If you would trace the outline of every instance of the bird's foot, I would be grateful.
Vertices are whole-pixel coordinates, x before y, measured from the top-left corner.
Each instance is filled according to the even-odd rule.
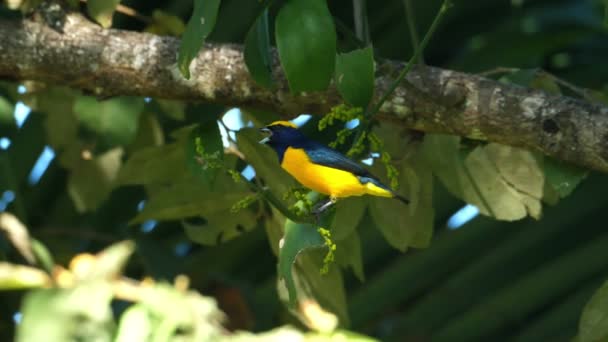
[[[318,202],[312,209],[312,213],[315,217],[318,226],[319,225],[320,225],[321,214],[330,207],[337,202],[337,198],[332,196],[325,200]]]

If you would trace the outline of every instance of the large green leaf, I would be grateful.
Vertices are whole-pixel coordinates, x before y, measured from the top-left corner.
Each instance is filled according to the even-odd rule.
[[[374,90],[374,65],[373,50],[370,46],[366,48],[357,50],[342,54],[338,54],[336,57],[335,82],[338,90],[347,103],[357,107],[366,108],[372,98]]]
[[[309,224],[300,224],[287,219],[284,228],[285,232],[279,254],[279,263],[278,267],[279,275],[285,282],[289,298],[289,307],[294,308],[298,299],[298,295],[296,291],[296,283],[293,274],[293,266],[299,254],[308,249],[319,248],[323,247],[325,243],[324,239],[317,231],[316,226]],[[317,273],[321,266],[319,265]]]
[[[87,11],[90,16],[98,23],[103,27],[107,28],[111,27],[112,23],[112,18],[117,5],[120,3],[120,0],[87,0]]]
[[[536,218],[540,217],[542,207],[540,200],[543,194],[544,178],[541,165],[532,152],[497,144],[490,144],[478,147],[469,153],[460,149],[460,138],[449,136],[429,134],[425,138],[423,149],[425,157],[434,172],[450,192],[467,202],[478,207],[482,214],[492,216],[501,220],[517,220],[529,215]]]
[[[121,185],[125,185],[129,184],[134,185],[138,184],[140,185],[166,183],[181,179],[187,176],[188,172],[185,159],[185,141],[181,141],[172,144],[155,147],[148,147],[134,152],[121,169],[117,177],[116,184]]]
[[[251,75],[256,82],[261,85],[268,88],[272,87],[272,65],[268,18],[268,9],[265,9],[252,26],[247,34],[245,41],[244,57],[246,65]]]
[[[567,196],[586,178],[589,173],[589,171],[580,167],[562,162],[550,157],[544,157],[544,173],[546,178],[546,182],[558,193],[559,197],[563,198]]]
[[[354,230],[346,237],[340,240],[335,237],[335,242],[337,246],[336,251],[336,260],[339,265],[345,268],[350,267],[357,278],[363,282],[365,279],[363,267],[363,260],[360,236],[357,230]]]
[[[132,142],[136,135],[139,118],[144,106],[144,101],[142,98],[128,97],[120,97],[98,102],[95,98],[82,96],[76,99],[74,106],[74,111],[81,124],[90,131],[96,133],[103,143],[110,147],[118,145],[127,145]]]
[[[508,220],[515,220],[523,218],[528,214],[536,219],[540,218],[542,207],[540,200],[543,193],[544,178],[541,167],[531,152],[503,145],[489,144],[484,147],[478,147],[467,156],[464,162],[475,186],[488,207],[488,212],[497,219]]]
[[[331,228],[332,238],[336,240],[341,240],[346,238],[353,233],[363,217],[367,207],[368,202],[366,197],[351,197],[353,198],[348,198],[338,201],[335,205],[335,212],[331,224]]]
[[[164,220],[172,220],[188,218],[188,217],[213,215],[224,211],[231,208],[238,201],[251,194],[247,186],[241,183],[235,183],[230,176],[220,173],[212,190],[194,178],[185,178],[170,184],[166,184],[148,188],[149,198],[144,208],[130,223],[139,223],[149,219]]]
[[[605,282],[595,293],[586,305],[581,316],[579,324],[579,332],[577,338],[577,342],[587,342],[604,341],[608,339],[608,282]]]
[[[203,224],[194,224],[188,221],[182,221],[186,234],[192,241],[205,245],[214,245],[228,241],[235,238],[249,230],[253,229],[256,225],[256,218],[254,213],[248,209],[242,209],[237,212],[230,210],[225,210],[205,216]]]
[[[203,45],[205,40],[214,28],[221,0],[194,0],[194,8],[193,13],[187,25],[182,38],[178,54],[178,67],[181,73],[186,79],[190,79],[190,65],[193,59],[197,56],[199,51]]]
[[[325,0],[289,0],[283,5],[276,18],[275,36],[281,62],[287,76],[290,88],[293,92],[312,91],[320,91],[326,89],[331,79],[335,65],[336,43],[336,35],[333,21]]]
[[[113,187],[113,183],[117,176],[122,162],[123,149],[118,147],[108,151],[101,155],[90,160],[80,160],[71,171],[68,179],[67,190],[77,210],[80,212],[92,211],[98,208],[110,193]]]

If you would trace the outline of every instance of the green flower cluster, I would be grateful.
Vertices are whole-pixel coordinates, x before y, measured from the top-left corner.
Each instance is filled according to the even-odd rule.
[[[337,247],[335,243],[331,240],[331,232],[324,228],[319,227],[317,231],[318,231],[325,241],[324,245],[328,247],[328,251],[323,261],[323,265],[320,271],[321,274],[327,274],[329,270],[329,266],[335,261],[335,252]]]

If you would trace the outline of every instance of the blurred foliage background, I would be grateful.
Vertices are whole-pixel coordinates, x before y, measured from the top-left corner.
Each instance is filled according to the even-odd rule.
[[[223,173],[197,175],[197,135],[206,143],[221,140],[246,155],[248,163],[229,153],[219,162],[258,182],[264,180],[279,199],[294,183],[279,170],[274,154],[257,145],[258,134],[248,126],[259,127],[279,117],[275,114],[149,98],[114,98],[100,102],[77,91],[35,82],[0,82],[0,210],[12,213],[28,228],[37,262],[51,271],[53,264],[71,266],[62,273],[15,275],[19,271],[4,264],[0,270],[1,286],[11,290],[0,292],[0,340],[12,340],[20,323],[23,330],[36,331],[52,316],[63,326],[73,325],[81,338],[104,341],[149,323],[169,330],[151,329],[160,342],[187,326],[183,336],[204,340],[201,331],[247,330],[260,333],[286,324],[319,327],[291,314],[277,285],[277,252],[285,217],[253,196],[251,188]],[[404,193],[418,193],[412,214],[387,202],[344,201],[333,218],[346,228],[335,228],[336,260],[327,275],[318,274],[325,251],[309,253],[301,260],[298,287],[336,315],[345,329],[384,340],[413,341],[569,341],[576,336],[584,342],[608,337],[606,291],[599,292],[580,319],[586,303],[608,277],[608,234],[605,230],[608,176],[562,166],[552,168],[555,161],[545,160],[540,184],[544,183],[542,214],[526,206],[520,217],[506,216],[510,223],[481,215],[450,187],[450,174],[432,173],[434,153],[459,146],[459,142],[440,139],[416,147],[401,167]],[[456,1],[424,52],[424,63],[470,73],[485,73],[503,81],[555,91],[555,77],[582,88],[592,89],[597,100],[606,94],[608,43],[602,0],[516,0]],[[327,2],[338,29],[338,51],[352,50],[356,7],[364,4],[375,57],[408,61],[415,43],[426,32],[442,1],[387,0],[382,2],[334,0]],[[193,1],[125,0],[120,4],[136,10],[144,19],[115,12],[111,27],[180,36],[193,11]],[[209,41],[242,43],[264,4],[257,1],[223,0]],[[10,233],[0,236],[0,261],[26,265],[28,259],[11,243]],[[110,296],[107,289],[122,284],[116,273],[133,279],[154,278],[134,285],[147,295]],[[320,116],[311,117],[302,129],[325,143],[333,140],[338,129],[316,130]],[[119,245],[110,267],[97,275],[93,270],[105,260],[98,252],[124,239],[134,243]],[[377,132],[388,150],[399,149],[398,134],[381,125]],[[29,293],[24,287],[46,285],[53,281],[79,291],[47,290]],[[219,327],[221,313],[187,287],[214,299],[225,314],[224,328]],[[203,313],[201,322],[182,317],[177,306]],[[76,307],[98,302],[112,310],[94,313]],[[269,20],[272,24],[284,1],[275,1],[269,9]],[[20,13],[1,6],[2,17],[20,17]],[[471,154],[476,145],[466,140],[463,150]],[[561,87],[564,95],[579,95],[569,87]],[[111,319],[127,313],[131,315],[118,324]],[[224,145],[215,144],[210,151],[223,151]],[[447,172],[458,173],[456,161]]]

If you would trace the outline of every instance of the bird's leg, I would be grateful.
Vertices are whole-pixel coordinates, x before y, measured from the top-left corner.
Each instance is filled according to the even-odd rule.
[[[336,203],[337,199],[337,198],[332,196],[327,199],[318,203],[313,207],[312,212],[315,215],[316,219],[318,225],[320,221],[320,215],[331,206]]]

